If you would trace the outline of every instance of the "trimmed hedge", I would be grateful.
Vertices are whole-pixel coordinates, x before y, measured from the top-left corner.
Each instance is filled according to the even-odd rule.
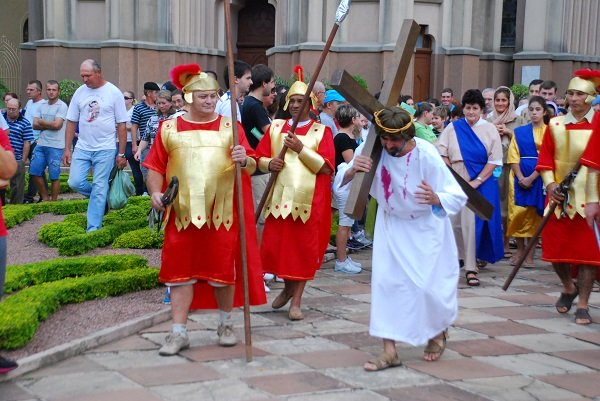
[[[52,213],[58,215],[63,215],[84,212],[87,210],[88,199],[82,199],[80,200],[70,200],[54,202],[45,202],[30,204],[11,204],[3,206],[2,211],[7,228],[11,228],[18,224],[31,219],[37,214],[46,213]]]
[[[65,256],[74,256],[82,254],[98,247],[103,247],[110,244],[120,235],[126,232],[138,229],[147,225],[146,217],[133,220],[119,222],[112,225],[108,225],[98,230],[85,234],[75,235],[58,239],[57,244],[59,254]]]
[[[103,273],[88,277],[68,278],[27,288],[5,299],[0,305],[0,349],[14,349],[26,345],[33,337],[38,327],[40,322],[44,320],[62,304],[79,302],[153,288],[157,285],[158,269],[146,268],[144,269],[134,269],[118,272]]]
[[[70,214],[66,216],[62,222],[66,223],[74,224],[84,229],[88,228],[87,227],[87,217],[86,215],[81,213],[76,213],[78,214]]]
[[[4,289],[6,294],[28,287],[45,283],[59,280],[70,277],[89,276],[94,274],[147,267],[147,260],[141,256],[135,255],[107,255],[102,256],[67,258],[63,258],[20,265],[11,265],[7,267],[5,287]]]
[[[76,235],[86,234],[85,228],[72,223],[56,222],[54,223],[49,223],[42,226],[38,232],[38,239],[43,243],[49,246],[54,247],[58,247],[58,240]]]
[[[117,237],[113,243],[113,248],[145,249],[159,249],[163,247],[164,236],[162,231],[158,233],[154,230],[145,227],[140,229],[124,233]]]

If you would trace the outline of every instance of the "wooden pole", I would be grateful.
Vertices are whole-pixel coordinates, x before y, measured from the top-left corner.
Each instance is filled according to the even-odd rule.
[[[305,94],[303,96],[298,116],[302,115],[304,111],[309,105],[310,96],[312,92],[315,83],[321,70],[327,55],[341,23],[345,17],[348,11],[349,1],[341,1],[338,10],[336,17],[336,21],[330,32],[329,36],[315,68],[313,72]],[[270,192],[278,175],[279,171],[272,171],[266,186],[265,190],[261,198],[255,213],[255,220],[258,221]],[[293,136],[298,124],[298,117],[294,117],[293,120],[292,126],[288,135]],[[284,160],[288,148],[284,145],[277,157]]]
[[[240,163],[235,163],[235,186],[237,190],[237,203],[239,234],[242,268],[243,287],[244,297],[244,306],[243,310],[244,316],[245,351],[247,363],[253,360],[252,348],[251,327],[250,314],[248,276],[246,243],[245,220],[244,211],[244,201],[242,183],[241,168]],[[238,145],[239,141],[237,117],[237,98],[235,88],[234,61],[232,39],[230,0],[224,0],[224,6],[227,46],[227,60],[230,88],[231,114],[232,122],[233,142],[234,146]]]

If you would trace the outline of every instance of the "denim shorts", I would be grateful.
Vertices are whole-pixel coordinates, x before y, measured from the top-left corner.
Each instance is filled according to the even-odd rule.
[[[48,167],[49,173],[49,177],[51,181],[58,180],[60,175],[61,162],[63,154],[63,149],[44,146],[38,146],[35,147],[29,170],[31,176],[42,176],[46,167]]]

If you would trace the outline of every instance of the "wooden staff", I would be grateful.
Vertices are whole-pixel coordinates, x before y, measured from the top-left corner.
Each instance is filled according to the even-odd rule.
[[[349,6],[350,0],[341,0],[336,13],[336,19],[320,57],[314,70],[306,92],[303,96],[298,116],[302,115],[305,109],[308,107],[311,94],[315,83],[321,70],[332,43],[335,37],[341,23],[345,18],[349,10]],[[270,192],[278,175],[279,171],[271,172],[270,177],[255,213],[255,219],[258,221]],[[293,117],[293,123],[288,135],[293,136],[298,124],[298,117]],[[284,145],[277,157],[283,160],[288,148]]]
[[[237,190],[237,204],[240,245],[242,268],[242,272],[244,299],[244,306],[243,310],[244,316],[245,351],[247,363],[253,360],[252,347],[249,294],[248,275],[246,245],[245,219],[244,214],[244,201],[242,183],[241,168],[240,163],[235,163],[235,186]],[[230,89],[230,96],[233,142],[234,147],[239,144],[237,113],[237,98],[235,88],[234,61],[232,39],[230,0],[224,0],[224,10],[226,30],[227,52],[227,60]]]

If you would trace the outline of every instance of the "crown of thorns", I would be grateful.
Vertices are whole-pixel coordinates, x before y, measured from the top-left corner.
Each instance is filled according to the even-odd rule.
[[[398,128],[390,128],[383,125],[380,120],[379,115],[384,109],[382,109],[374,113],[374,118],[375,124],[379,127],[384,131],[388,133],[393,134],[401,133],[409,129],[413,124],[413,119],[411,118],[407,124],[402,127]]]

